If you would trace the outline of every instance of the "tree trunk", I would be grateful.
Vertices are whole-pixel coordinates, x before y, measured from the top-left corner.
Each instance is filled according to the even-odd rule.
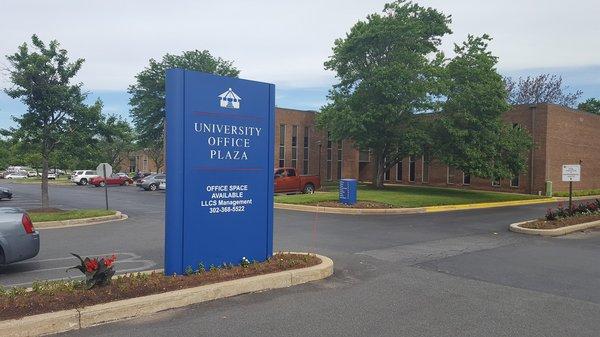
[[[384,179],[384,171],[385,157],[380,154],[375,154],[375,158],[372,182],[372,186],[377,189],[383,189],[384,187],[384,183],[383,185]]]
[[[42,204],[42,208],[49,208],[49,200],[48,181],[48,177],[49,167],[47,155],[43,155],[45,156],[42,156],[42,179],[41,188],[42,196],[41,194]]]

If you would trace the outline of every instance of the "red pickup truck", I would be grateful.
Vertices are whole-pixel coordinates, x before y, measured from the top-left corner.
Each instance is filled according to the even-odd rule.
[[[297,175],[295,168],[276,168],[274,176],[275,193],[300,192],[310,194],[314,193],[318,189],[320,188],[320,180],[319,176]]]

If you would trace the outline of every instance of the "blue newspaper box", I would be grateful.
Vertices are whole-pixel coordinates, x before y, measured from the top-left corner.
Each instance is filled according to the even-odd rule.
[[[357,198],[357,179],[341,179],[339,187],[339,202],[344,204],[351,205],[356,204]]]

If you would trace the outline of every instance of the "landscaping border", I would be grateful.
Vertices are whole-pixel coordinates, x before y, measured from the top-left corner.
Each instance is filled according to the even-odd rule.
[[[372,209],[345,208],[290,204],[284,203],[275,203],[275,209],[289,210],[320,213],[335,214],[366,215],[377,215],[412,214],[425,213],[442,212],[489,208],[516,206],[537,204],[558,202],[558,198],[544,198],[542,199],[535,199],[495,202],[452,205],[430,206],[414,208],[394,208]]]
[[[37,229],[50,229],[70,227],[83,226],[92,225],[109,222],[125,220],[129,217],[118,210],[112,215],[95,217],[87,218],[74,219],[58,221],[34,222],[34,227]]]
[[[597,227],[600,227],[600,220],[596,221],[579,224],[568,226],[552,229],[536,229],[521,227],[521,225],[527,223],[532,222],[538,220],[529,220],[524,222],[514,223],[509,225],[509,230],[513,232],[524,234],[546,236],[552,237],[565,235],[571,233]]]
[[[7,337],[38,336],[76,330],[117,321],[147,316],[157,312],[186,306],[212,300],[272,289],[285,288],[326,278],[333,274],[333,262],[330,258],[320,255],[314,254],[321,260],[320,264],[305,268],[255,276],[190,288],[95,305],[87,307],[25,317],[18,319],[0,321],[0,331]]]

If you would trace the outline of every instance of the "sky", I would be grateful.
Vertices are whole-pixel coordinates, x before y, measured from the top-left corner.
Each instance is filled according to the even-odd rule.
[[[324,70],[323,63],[330,55],[335,39],[343,37],[355,23],[371,13],[380,12],[387,0],[308,0],[300,1],[266,0],[193,1],[173,0],[83,1],[1,0],[0,8],[0,89],[10,86],[6,71],[8,64],[4,56],[13,53],[34,34],[46,41],[56,38],[72,58],[84,58],[85,62],[75,81],[82,82],[91,102],[100,97],[104,103],[104,112],[129,117],[127,87],[134,82],[134,76],[146,66],[150,58],[159,59],[166,53],[177,54],[187,50],[208,50],[213,55],[232,61],[242,71],[239,77],[273,83],[277,86],[276,104],[281,107],[316,110],[326,103],[327,91],[335,81],[334,73]],[[492,1],[470,0],[424,0],[417,3],[435,8],[452,16],[452,35],[444,37],[442,49],[451,57],[453,44],[463,42],[469,34],[488,34],[494,37],[489,49],[499,58],[498,70],[504,75],[517,77],[545,73],[559,74],[572,90],[583,90],[582,98],[600,97],[600,23],[596,20],[600,5],[594,0],[581,0],[568,3],[563,0],[514,0]],[[14,126],[10,116],[22,114],[27,108],[0,92],[0,128]]]

